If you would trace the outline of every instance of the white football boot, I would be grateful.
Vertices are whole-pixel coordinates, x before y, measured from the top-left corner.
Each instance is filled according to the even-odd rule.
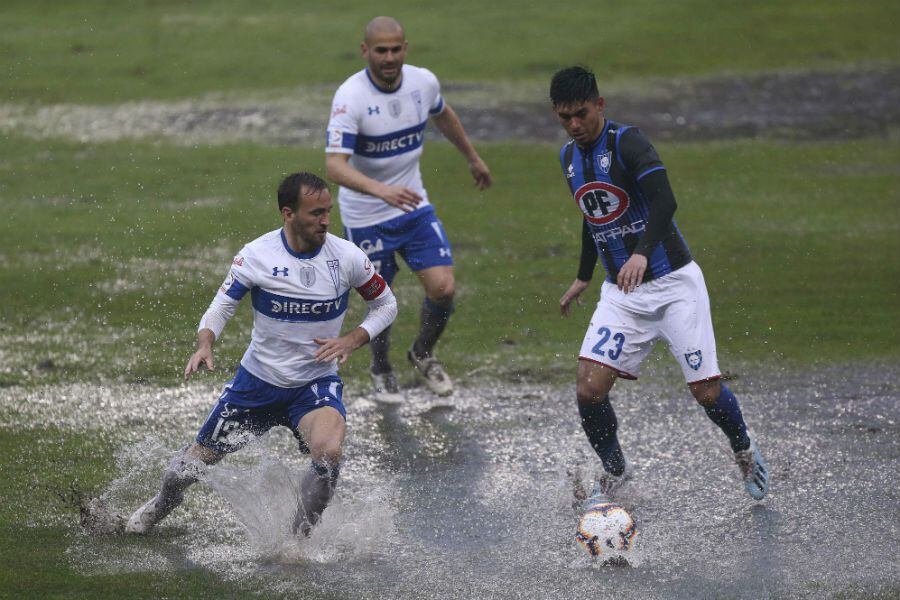
[[[408,361],[423,375],[427,386],[431,391],[440,396],[447,396],[453,393],[454,387],[451,380],[440,363],[433,357],[418,358],[412,348],[407,353]]]
[[[140,535],[147,534],[165,515],[160,513],[157,506],[158,495],[156,495],[134,512],[128,520],[125,526],[125,533],[140,534]]]
[[[404,398],[400,391],[396,378],[393,372],[389,372],[377,374],[370,371],[373,388],[373,399],[378,402],[386,404],[399,404],[404,402]]]

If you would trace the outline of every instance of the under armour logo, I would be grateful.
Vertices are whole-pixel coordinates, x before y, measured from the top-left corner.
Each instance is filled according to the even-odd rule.
[[[446,257],[451,256],[451,252],[450,249],[446,248],[440,248],[439,251],[439,255],[442,257]]]
[[[277,267],[273,267],[272,271],[272,276],[276,278],[279,274],[287,277],[288,275],[288,268],[286,267],[280,269]]]
[[[369,116],[370,115],[375,114],[380,114],[380,109],[379,105],[374,107],[367,107]]]

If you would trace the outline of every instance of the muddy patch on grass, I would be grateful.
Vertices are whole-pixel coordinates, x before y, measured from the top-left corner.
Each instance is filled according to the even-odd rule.
[[[877,136],[896,136],[900,122],[900,67],[868,66],[835,71],[782,71],[748,75],[727,75],[688,79],[648,80],[601,90],[606,99],[608,116],[616,121],[639,124],[654,140],[707,140],[755,137],[791,140],[831,140]],[[88,143],[127,139],[160,138],[186,145],[250,141],[265,144],[322,146],[333,86],[318,86],[308,89],[287,90],[277,99],[218,95],[176,102],[140,102],[109,106],[59,105],[34,108],[12,104],[0,105],[0,130],[39,138],[62,137]],[[444,95],[457,110],[473,140],[563,142],[564,135],[550,110],[546,87],[534,84],[445,84]],[[434,128],[429,128],[428,137],[440,137]]]
[[[874,136],[895,135],[900,124],[900,68],[874,68],[829,72],[776,72],[745,76],[732,75],[697,79],[656,80],[642,83],[641,89],[600,91],[605,96],[607,116],[619,122],[637,124],[654,139],[687,141],[756,137],[793,140],[832,140]],[[476,137],[489,140],[530,139],[562,142],[564,136],[546,101],[542,97],[539,101],[502,104],[488,110],[462,105],[459,110],[466,127]]]

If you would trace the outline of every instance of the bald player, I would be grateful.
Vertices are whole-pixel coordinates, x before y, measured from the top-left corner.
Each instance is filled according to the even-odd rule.
[[[326,164],[328,177],[340,186],[338,201],[346,237],[364,251],[389,286],[398,270],[397,252],[416,275],[425,291],[419,334],[406,354],[410,362],[420,372],[429,388],[439,395],[450,395],[454,389],[451,380],[433,351],[453,311],[455,286],[451,246],[422,182],[419,160],[423,150],[424,131],[429,118],[466,159],[476,187],[481,191],[492,184],[490,171],[469,140],[455,111],[443,101],[436,76],[426,69],[405,64],[408,45],[402,25],[392,17],[378,16],[368,23],[360,48],[367,67],[348,78],[335,93],[327,129]],[[376,399],[385,402],[403,401],[389,358],[390,327],[370,342],[372,361],[370,370]]]

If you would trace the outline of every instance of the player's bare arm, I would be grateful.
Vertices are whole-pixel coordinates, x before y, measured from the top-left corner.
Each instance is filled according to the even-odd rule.
[[[422,200],[420,195],[407,187],[394,185],[389,185],[368,177],[349,164],[350,154],[329,153],[326,157],[326,169],[328,178],[339,185],[380,198],[388,204],[407,212],[414,210]]]
[[[463,126],[455,112],[449,105],[445,104],[443,111],[432,118],[441,132],[459,151],[467,160],[476,186],[481,190],[485,189],[492,184],[492,176],[487,166],[480,157],[466,134]]]
[[[199,370],[201,366],[205,366],[209,371],[214,371],[214,363],[212,347],[215,340],[215,335],[212,330],[204,328],[198,331],[197,340],[197,350],[190,358],[185,368],[184,375],[184,380],[187,382],[191,375]]]
[[[318,338],[314,338],[314,342],[320,346],[317,350],[314,355],[317,362],[327,362],[338,359],[340,364],[344,364],[351,354],[357,349],[369,342],[369,333],[361,327],[357,327],[346,334],[337,338],[322,339]]]
[[[590,282],[578,279],[576,278],[570,287],[560,299],[560,312],[563,317],[566,317],[570,314],[571,304],[574,300],[579,306],[581,302],[580,296],[589,285]]]

